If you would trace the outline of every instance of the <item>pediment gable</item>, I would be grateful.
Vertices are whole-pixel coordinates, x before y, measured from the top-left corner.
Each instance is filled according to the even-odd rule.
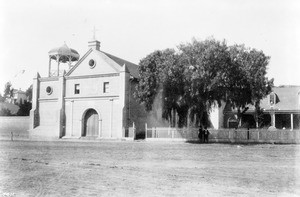
[[[117,73],[121,70],[121,66],[114,61],[110,58],[104,53],[103,52],[92,49],[90,49],[77,63],[66,75],[67,76],[82,76],[91,75],[106,74]]]

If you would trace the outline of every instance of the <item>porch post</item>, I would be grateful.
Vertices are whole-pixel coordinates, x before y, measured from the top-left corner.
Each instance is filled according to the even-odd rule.
[[[291,112],[290,122],[291,120],[291,132],[293,129],[293,114]]]
[[[275,117],[275,111],[271,111],[271,126],[272,128],[276,128],[275,123],[276,122]]]
[[[271,126],[267,129],[270,130],[276,130],[276,124],[275,115],[275,111],[274,106],[271,105],[270,108],[271,124]]]

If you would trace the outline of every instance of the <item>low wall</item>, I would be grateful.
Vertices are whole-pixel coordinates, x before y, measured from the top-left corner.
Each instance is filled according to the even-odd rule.
[[[0,138],[3,139],[28,139],[29,137],[29,131],[28,133],[30,123],[29,116],[0,116]]]
[[[286,130],[278,130],[256,129],[252,129],[248,130],[244,129],[221,129],[217,130],[209,130],[210,133],[209,138],[209,142],[232,143],[282,143],[291,144],[300,143],[300,130],[292,130],[294,131]],[[153,127],[146,130],[146,141],[169,141],[167,140],[175,141],[198,141],[198,129],[193,128],[191,129],[186,128],[182,129],[170,128],[157,128]]]

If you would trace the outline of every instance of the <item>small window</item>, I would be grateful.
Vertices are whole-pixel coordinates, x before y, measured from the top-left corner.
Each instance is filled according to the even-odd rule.
[[[75,84],[75,88],[74,92],[75,94],[79,94],[80,92],[80,88],[79,90],[80,86],[79,84]]]
[[[104,82],[103,85],[103,93],[108,93],[109,91],[109,82]]]
[[[89,63],[90,68],[94,68],[96,65],[96,64],[95,60],[91,59],[90,58]]]
[[[46,91],[48,95],[52,94],[53,90],[52,87],[48,86],[46,89]]]

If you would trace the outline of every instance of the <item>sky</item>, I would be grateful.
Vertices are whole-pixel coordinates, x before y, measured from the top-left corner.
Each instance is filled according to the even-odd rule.
[[[0,93],[3,94],[5,82],[10,81],[15,89],[26,90],[32,83],[33,78],[38,71],[43,78],[47,76],[49,60],[48,53],[51,49],[61,46],[65,43],[70,47],[78,51],[81,57],[88,51],[88,41],[92,40],[94,26],[96,30],[95,36],[101,43],[101,50],[132,62],[138,64],[140,60],[155,50],[162,50],[168,48],[176,48],[179,44],[189,42],[194,38],[201,40],[212,37],[218,40],[226,40],[228,45],[237,44],[244,44],[248,47],[255,48],[262,51],[271,58],[268,67],[267,78],[274,78],[275,85],[300,85],[300,2],[296,0],[196,0],[154,0],[148,1],[136,0],[5,0],[0,0]]]

